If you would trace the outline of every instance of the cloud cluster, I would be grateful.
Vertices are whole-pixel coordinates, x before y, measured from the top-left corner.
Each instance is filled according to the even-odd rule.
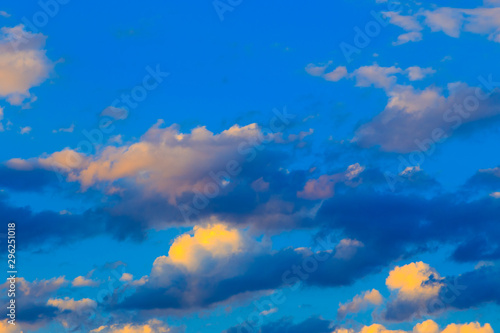
[[[411,41],[416,42],[422,40],[424,28],[430,29],[433,32],[442,32],[448,36],[455,38],[459,38],[462,32],[467,32],[482,35],[486,35],[489,41],[500,42],[500,11],[499,2],[493,1],[485,0],[483,6],[475,8],[465,8],[439,7],[428,10],[411,11],[406,15],[393,11],[383,12],[383,15],[388,18],[389,23],[399,27],[407,32],[400,35],[394,45],[400,45]]]
[[[147,323],[141,324],[130,323],[124,324],[120,324],[104,325],[90,331],[90,333],[154,333],[171,333],[180,332],[180,330],[171,328],[164,323],[155,319],[151,319]]]
[[[492,333],[494,332],[490,324],[486,324],[482,325],[477,322],[473,322],[465,324],[450,324],[440,331],[438,324],[431,320],[427,320],[414,326],[412,331],[408,332],[419,333]],[[380,324],[373,324],[369,326],[364,326],[359,330],[341,328],[337,328],[333,333],[407,333],[407,331],[401,330],[390,330]]]
[[[167,255],[156,258],[147,283],[137,287],[133,293],[116,303],[115,308],[148,310],[159,309],[178,309],[189,310],[207,307],[241,295],[251,295],[262,291],[296,287],[302,284],[311,285],[332,286],[349,285],[359,278],[375,271],[388,260],[365,249],[361,243],[354,240],[343,240],[337,243],[326,241],[320,241],[321,250],[314,250],[305,248],[273,250],[267,240],[258,241],[242,230],[218,224],[195,227],[192,234],[185,234],[176,238]],[[116,291],[118,296],[122,291]]]
[[[433,68],[410,67],[405,70],[394,66],[383,67],[376,64],[368,66],[363,66],[357,69],[351,74],[343,77],[356,79],[356,87],[373,87],[383,89],[389,98],[385,109],[367,123],[363,124],[357,129],[353,141],[365,148],[377,146],[384,151],[404,153],[415,151],[427,151],[433,149],[435,145],[445,140],[465,124],[477,122],[487,119],[491,120],[499,116],[500,93],[490,81],[482,78],[480,87],[473,87],[461,82],[449,83],[445,90],[432,85],[420,90],[409,84],[397,84],[399,78],[395,75],[406,74],[410,81],[421,80],[435,72]]]

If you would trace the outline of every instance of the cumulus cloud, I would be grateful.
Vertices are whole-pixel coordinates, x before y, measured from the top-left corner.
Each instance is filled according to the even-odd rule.
[[[490,8],[482,7],[467,9],[442,7],[437,9],[424,11],[422,15],[425,15],[425,23],[434,31],[442,31],[447,35],[453,37],[458,38],[462,31],[483,35],[487,35],[489,40],[496,42],[500,42],[500,8],[498,3],[489,3]]]
[[[308,285],[333,286],[352,284],[355,279],[370,273],[386,262],[387,258],[366,249],[358,241],[350,240],[333,243],[326,241],[319,242],[321,249],[316,251],[306,248],[272,250],[271,244],[265,240],[258,241],[242,230],[228,227],[219,223],[195,228],[193,232],[179,236],[174,241],[167,256],[158,257],[154,262],[148,282],[136,288],[135,292],[116,305],[117,308],[150,310],[157,309],[178,309],[189,310],[208,307],[240,295],[247,297],[263,291],[295,286],[304,282]],[[267,267],[264,272],[261,267]]]
[[[396,330],[391,330],[380,324],[373,324],[369,326],[363,326],[360,330],[356,330],[341,328],[337,328],[333,333],[410,333],[408,332],[416,333],[493,333],[493,330],[490,324],[486,324],[482,325],[477,322],[473,322],[465,324],[450,324],[442,330],[439,330],[439,326],[433,320],[428,320],[415,325],[412,331]]]
[[[395,293],[394,297],[390,300],[383,315],[386,320],[392,320],[399,321],[408,320],[415,316],[419,317],[425,314],[432,312],[431,306],[439,299],[440,294],[445,286],[444,279],[431,267],[427,264],[422,262],[415,262],[400,267],[396,267],[390,272],[386,282],[387,287]]]
[[[141,277],[140,279],[136,280],[133,279],[133,275],[129,273],[123,273],[119,280],[119,281],[124,282],[132,286],[141,286],[145,284],[149,281],[149,276],[146,275]]]
[[[0,321],[0,332],[7,333],[23,333],[23,331],[19,329],[19,325],[16,326],[16,325],[9,324],[7,319]]]
[[[17,159],[10,159],[5,165],[15,169],[26,168],[40,168],[56,170],[64,174],[68,181],[79,182],[83,190],[96,186],[117,192],[121,187],[115,183],[132,184],[147,195],[159,194],[167,198],[171,204],[175,204],[177,198],[187,192],[204,191],[207,184],[224,186],[218,174],[222,172],[229,178],[236,176],[241,170],[241,164],[255,158],[256,148],[264,142],[278,141],[282,143],[302,140],[305,136],[298,135],[283,140],[281,133],[263,134],[256,123],[241,127],[236,125],[216,135],[203,127],[194,128],[190,133],[181,133],[176,125],[163,128],[164,121],[160,120],[144,134],[138,142],[115,146],[106,146],[93,156],[84,155],[68,148],[52,154],[27,160]]]
[[[356,132],[355,141],[364,147],[380,146],[382,150],[406,153],[417,150],[424,151],[431,149],[435,144],[443,141],[464,124],[500,115],[497,105],[500,101],[500,96],[495,90],[489,93],[484,91],[479,87],[471,87],[463,83],[454,83],[447,86],[447,97],[440,88],[430,87],[420,90],[411,86],[397,85],[388,92],[389,100],[384,110],[368,123],[361,126]],[[418,77],[421,73],[416,74],[413,72],[414,77]]]
[[[341,320],[346,317],[346,315],[353,313],[357,313],[366,309],[372,305],[379,305],[383,303],[383,298],[379,291],[375,289],[370,290],[372,291],[364,291],[361,295],[357,295],[350,301],[344,304],[340,303],[337,312],[337,318]]]
[[[376,64],[369,66],[363,66],[354,71],[353,75],[356,79],[356,86],[363,87],[368,87],[372,85],[378,88],[388,89],[393,86],[396,82],[398,78],[393,74],[402,73],[403,70],[394,66],[388,67],[382,67]]]
[[[52,62],[46,57],[45,42],[46,37],[40,33],[36,34],[27,31],[23,25],[19,25],[14,27],[4,27],[0,29],[0,97],[6,98],[9,103],[13,105],[21,105],[25,99],[32,97],[30,90],[31,88],[39,85],[47,79],[54,66]]]
[[[123,324],[104,325],[90,331],[92,333],[147,333],[151,332],[160,333],[169,333],[180,332],[179,330],[168,327],[168,325],[156,319],[153,319],[143,324],[127,323]]]
[[[21,277],[17,278],[18,289],[22,292],[22,295],[27,296],[34,298],[43,298],[51,294],[56,291],[62,287],[67,285],[68,283],[64,276],[56,278],[37,280],[30,282]],[[0,286],[3,290],[3,288],[7,289],[8,283],[6,282]]]
[[[94,287],[99,285],[100,283],[99,281],[95,281],[83,276],[77,276],[72,282],[72,286],[77,287]]]
[[[79,300],[75,301],[74,299],[67,297],[63,298],[65,299],[52,298],[47,301],[47,305],[56,307],[61,311],[68,311],[80,312],[91,309],[95,309],[97,307],[97,303],[93,300],[86,298]]]
[[[195,226],[193,229],[193,235],[187,234],[182,235],[176,238],[170,248],[167,256],[158,257],[153,264],[152,279],[161,279],[169,276],[168,271],[171,266],[190,272],[205,272],[209,271],[213,273],[217,271],[215,264],[226,261],[223,259],[238,255],[249,250],[249,240],[237,229],[229,228],[222,224],[213,224],[206,226]]]

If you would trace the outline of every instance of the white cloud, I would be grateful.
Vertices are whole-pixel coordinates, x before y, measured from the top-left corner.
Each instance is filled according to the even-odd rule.
[[[124,108],[119,108],[112,106],[110,106],[106,108],[101,112],[100,116],[106,116],[110,117],[114,119],[121,120],[126,119],[128,116],[128,111]]]
[[[427,76],[435,73],[437,72],[433,69],[429,67],[430,68],[422,68],[417,66],[413,66],[408,68],[407,67],[406,71],[411,82],[412,81],[416,81],[424,79]]]
[[[32,128],[29,126],[25,126],[27,127],[20,127],[20,133],[21,135],[25,134],[29,134],[31,132]]]
[[[366,309],[372,305],[379,305],[383,303],[383,298],[379,291],[375,289],[370,290],[372,291],[364,291],[361,295],[357,295],[350,301],[344,304],[340,303],[337,313],[338,318],[341,319],[345,318],[345,316],[351,313],[357,313]]]
[[[91,330],[90,333],[154,333],[169,333],[174,331],[164,323],[156,319],[152,319],[147,322],[148,323],[142,324],[129,323],[125,324],[117,324],[102,326],[98,328]]]
[[[379,88],[389,89],[396,83],[397,77],[393,74],[398,74],[403,72],[402,69],[394,66],[388,67],[382,67],[376,64],[369,66],[363,66],[354,71],[353,75],[356,77],[356,86],[363,87],[367,87],[372,85]]]
[[[409,33],[405,33],[398,36],[398,40],[395,42],[393,42],[393,45],[396,46],[408,43],[409,42],[417,42],[421,41],[423,37],[421,32],[407,32]]]
[[[162,129],[163,121],[160,120],[145,133],[138,142],[119,145],[103,146],[94,156],[86,156],[68,148],[52,154],[26,160],[16,159],[8,161],[7,165],[16,168],[29,166],[61,171],[69,181],[80,182],[83,191],[92,186],[107,189],[114,189],[115,193],[120,192],[120,188],[113,183],[126,179],[130,185],[148,195],[160,194],[174,204],[177,197],[185,193],[197,190],[203,192],[207,183],[216,184],[220,180],[213,174],[222,172],[234,178],[241,169],[241,165],[258,146],[265,142],[283,143],[300,142],[313,131],[291,135],[285,140],[280,133],[262,133],[256,123],[245,126],[235,125],[217,134],[212,133],[204,127],[195,128],[189,133],[181,133],[176,125]]]
[[[494,333],[494,332],[490,324],[485,324],[483,326],[477,322],[473,322],[465,324],[450,324],[444,329],[440,331],[438,324],[431,320],[428,320],[415,325],[412,331],[396,330],[390,330],[379,324],[373,324],[369,326],[364,326],[359,330],[355,330],[342,328],[338,328],[332,333]]]
[[[11,28],[6,27],[0,28],[0,97],[6,98],[9,103],[15,105],[21,105],[25,99],[32,97],[29,91],[31,88],[39,85],[48,78],[53,68],[53,64],[47,57],[44,49],[46,37],[40,33],[34,34],[25,30],[23,25],[19,25]]]
[[[463,14],[461,10],[453,8],[444,7],[431,11],[424,11],[422,15],[425,16],[425,22],[434,32],[439,31],[443,32],[449,36],[457,38],[460,36],[460,33],[463,22]]]
[[[77,287],[94,287],[99,285],[100,283],[100,282],[92,280],[86,277],[82,276],[77,276],[72,282],[72,286]]]
[[[323,64],[318,65],[311,63],[307,65],[305,69],[308,74],[314,76],[322,76],[324,73],[326,69],[332,62],[330,61],[329,63]]]
[[[60,132],[72,133],[74,130],[75,126],[76,125],[72,124],[67,128],[59,128],[58,130],[54,130],[51,132],[55,133]]]
[[[170,270],[172,266],[184,271],[189,272],[208,273],[206,272],[216,273],[218,264],[224,264],[226,258],[232,257],[249,251],[251,241],[238,229],[230,228],[220,223],[217,223],[205,226],[195,226],[193,230],[193,234],[184,234],[176,238],[171,246],[167,256],[163,256],[159,257],[155,260],[151,274],[152,279],[164,278],[165,277],[170,278],[169,274],[165,274]]]
[[[414,14],[405,16],[394,12],[389,12],[383,13],[390,17],[390,23],[404,29],[407,33],[399,36],[397,41],[392,44],[399,45],[412,41],[418,41],[422,39],[422,25],[428,27],[434,32],[442,32],[450,37],[459,38],[462,32],[468,32],[481,35],[487,35],[488,39],[495,42],[500,42],[500,2],[497,0],[485,0],[484,6],[470,9],[446,7],[440,7],[430,10],[420,10]]]
[[[441,89],[434,87],[429,87],[422,90],[418,90],[412,86],[396,85],[387,92],[389,99],[385,109],[368,123],[361,126],[357,131],[354,141],[365,147],[380,146],[383,151],[409,152],[417,150],[424,151],[431,149],[437,143],[441,142],[453,133],[462,124],[488,118],[500,114],[495,104],[496,97],[483,98],[488,95],[479,88],[469,86],[463,83],[454,83],[447,86],[448,96],[445,96]],[[481,101],[477,96],[482,97]]]
[[[418,21],[416,17],[408,15],[409,16],[401,15],[396,12],[382,12],[382,14],[390,19],[390,23],[392,24],[400,27],[407,31],[419,31],[423,30],[423,28]]]
[[[67,311],[67,310],[75,312],[79,312],[90,309],[94,309],[97,307],[97,303],[93,300],[86,298],[76,301],[74,299],[67,297],[63,299],[52,298],[47,301],[47,305],[53,306],[57,308],[61,311]]]
[[[335,82],[340,80],[348,76],[347,68],[343,66],[340,66],[331,72],[327,73],[323,75],[323,78],[328,81],[333,81]]]

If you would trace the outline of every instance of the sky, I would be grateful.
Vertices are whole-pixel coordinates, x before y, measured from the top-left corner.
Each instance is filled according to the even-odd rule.
[[[500,0],[442,1],[348,0],[304,2],[221,0],[188,2],[148,0],[140,2],[126,1],[29,0],[2,4],[0,8],[0,190],[1,242],[0,260],[4,263],[6,282],[0,285],[0,299],[4,313],[0,319],[0,332],[206,333],[489,333],[500,330],[500,156],[500,74],[496,65],[500,46]],[[8,233],[15,228],[15,253],[9,258]],[[8,259],[15,259],[15,284],[9,281]],[[7,308],[15,300],[15,317]]]

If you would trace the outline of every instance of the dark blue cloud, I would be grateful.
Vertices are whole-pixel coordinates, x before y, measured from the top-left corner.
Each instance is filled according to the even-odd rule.
[[[311,333],[329,333],[334,331],[335,327],[332,321],[323,319],[319,317],[311,317],[299,323],[294,323],[293,318],[287,317],[268,323],[259,327],[254,327],[247,323],[229,328],[223,333],[302,333],[306,332]]]

